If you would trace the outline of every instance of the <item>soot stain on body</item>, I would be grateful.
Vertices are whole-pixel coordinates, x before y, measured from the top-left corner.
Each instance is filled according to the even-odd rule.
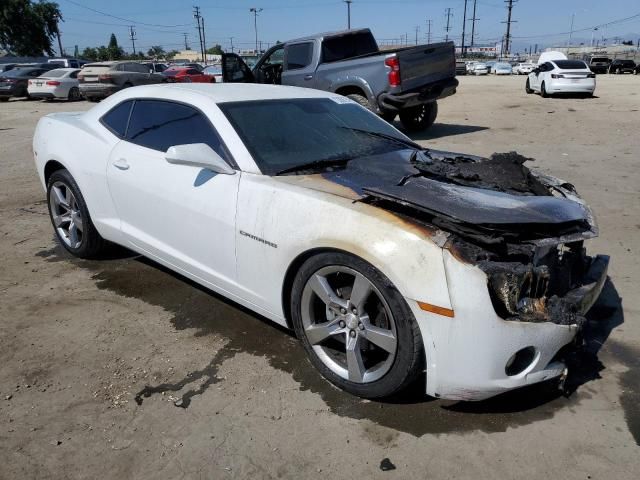
[[[419,437],[423,435],[472,431],[497,432],[551,418],[558,410],[575,406],[580,402],[583,393],[577,392],[567,397],[562,395],[553,382],[544,383],[516,390],[482,402],[461,402],[441,400],[426,396],[424,381],[418,382],[399,396],[381,401],[364,400],[343,392],[325,381],[306,359],[306,355],[293,333],[224,298],[219,296],[147,259],[123,254],[106,261],[89,261],[72,258],[60,246],[37,254],[49,261],[67,261],[93,272],[97,287],[162,307],[173,314],[172,325],[178,330],[193,330],[195,336],[214,334],[222,336],[227,342],[203,369],[189,374],[181,381],[141,388],[135,399],[138,404],[152,395],[167,391],[178,392],[196,380],[205,379],[198,387],[183,394],[176,406],[187,408],[194,397],[202,393],[211,385],[219,381],[216,374],[219,365],[239,352],[244,352],[265,357],[273,368],[290,373],[302,390],[318,393],[334,414],[355,419],[367,419],[379,425]],[[638,370],[630,369],[623,380],[628,388],[622,400],[630,427],[637,441],[640,437]],[[584,383],[599,377],[598,372],[604,368],[598,360],[570,381],[574,390]],[[634,357],[621,350],[629,361],[638,362],[638,354]],[[603,332],[605,338],[614,326],[622,322],[617,323]]]

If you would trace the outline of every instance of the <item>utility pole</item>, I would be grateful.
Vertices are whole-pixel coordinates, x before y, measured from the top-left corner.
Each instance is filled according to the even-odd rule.
[[[466,22],[467,4],[467,0],[464,1],[463,21],[462,36],[461,54],[464,58],[465,52],[465,42]]]
[[[254,16],[254,21],[255,41],[255,47],[256,55],[258,52],[258,38],[257,21],[257,17],[259,12],[263,11],[263,8],[259,8],[253,7],[249,10]]]
[[[572,46],[571,45],[572,38],[574,27],[575,13],[572,13],[571,18],[571,24],[569,38],[568,43],[568,47]]]
[[[233,41],[234,37],[229,37],[230,39],[231,48],[231,52],[234,53],[234,48]]]
[[[504,52],[509,56],[511,44],[511,24],[516,22],[512,20],[512,14],[513,4],[519,0],[504,0],[507,5],[508,13],[508,17],[506,22],[501,22],[507,24],[507,28],[505,37],[504,42]]]
[[[200,48],[202,59],[204,62],[204,51],[203,40],[200,21],[201,16],[200,13],[200,9],[198,6],[194,6],[194,18],[196,19],[197,23],[197,27],[199,36]]]
[[[476,23],[479,19],[476,16],[476,12],[477,0],[474,0],[473,11],[472,24],[471,41],[471,45],[472,49],[474,47],[475,37],[475,29]]]
[[[445,13],[447,20],[446,26],[445,29],[446,32],[445,41],[448,41],[448,34],[451,29],[450,24],[450,18],[452,17],[452,13],[451,12],[452,8],[448,7],[447,9],[446,7]]]
[[[183,33],[184,40],[185,50],[190,50],[190,47],[188,43],[188,35],[187,33]]]
[[[353,0],[343,0],[347,5],[347,9],[348,19],[347,17],[348,23],[348,28],[350,31],[351,27],[351,4]]]
[[[431,42],[431,29],[433,21],[431,19],[427,19],[426,21],[428,30],[427,33],[427,43],[430,44]]]
[[[415,45],[418,45],[418,40],[419,26],[416,26],[415,29]]]
[[[204,17],[201,17],[201,22],[203,45],[203,61],[206,65],[207,61],[207,52],[206,43],[205,26],[205,22]]]
[[[134,29],[134,26],[130,26],[129,31],[130,38],[132,42],[132,51],[134,56],[136,54],[135,43],[136,38],[135,37],[136,33]]]

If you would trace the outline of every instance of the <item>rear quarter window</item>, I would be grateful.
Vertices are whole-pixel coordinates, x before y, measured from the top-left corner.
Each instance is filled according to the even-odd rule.
[[[130,100],[131,101],[126,101],[114,107],[101,118],[101,123],[115,135],[120,138],[124,138],[126,133],[132,106],[134,102]]]

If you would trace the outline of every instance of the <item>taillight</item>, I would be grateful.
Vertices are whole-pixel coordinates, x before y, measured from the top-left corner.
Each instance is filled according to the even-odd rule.
[[[385,59],[385,65],[391,69],[388,75],[388,81],[390,86],[395,87],[400,86],[401,82],[400,69],[399,59],[395,56],[391,56]]]
[[[32,85],[33,83],[33,81],[32,80],[28,80],[28,85]]]
[[[564,78],[564,75],[560,74],[552,74],[551,77],[553,79],[557,79]]]
[[[58,81],[47,81],[46,84],[48,86],[59,86],[60,84],[60,82]]]

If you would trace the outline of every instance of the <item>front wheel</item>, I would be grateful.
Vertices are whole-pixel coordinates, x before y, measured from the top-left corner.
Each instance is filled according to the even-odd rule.
[[[407,131],[412,132],[424,131],[433,125],[438,113],[438,106],[436,101],[405,109],[400,111],[399,116],[401,122],[403,126]]]
[[[422,337],[412,312],[403,297],[385,276],[373,266],[359,258],[346,253],[332,252],[317,255],[306,261],[298,272],[292,288],[291,309],[294,328],[312,363],[324,377],[337,386],[355,395],[366,398],[378,398],[392,395],[409,385],[420,373],[424,365]]]
[[[93,258],[98,256],[106,249],[107,243],[99,234],[92,222],[87,206],[78,186],[71,174],[65,168],[54,172],[49,179],[47,185],[47,195],[50,218],[57,237],[62,246],[73,255],[82,258]]]

